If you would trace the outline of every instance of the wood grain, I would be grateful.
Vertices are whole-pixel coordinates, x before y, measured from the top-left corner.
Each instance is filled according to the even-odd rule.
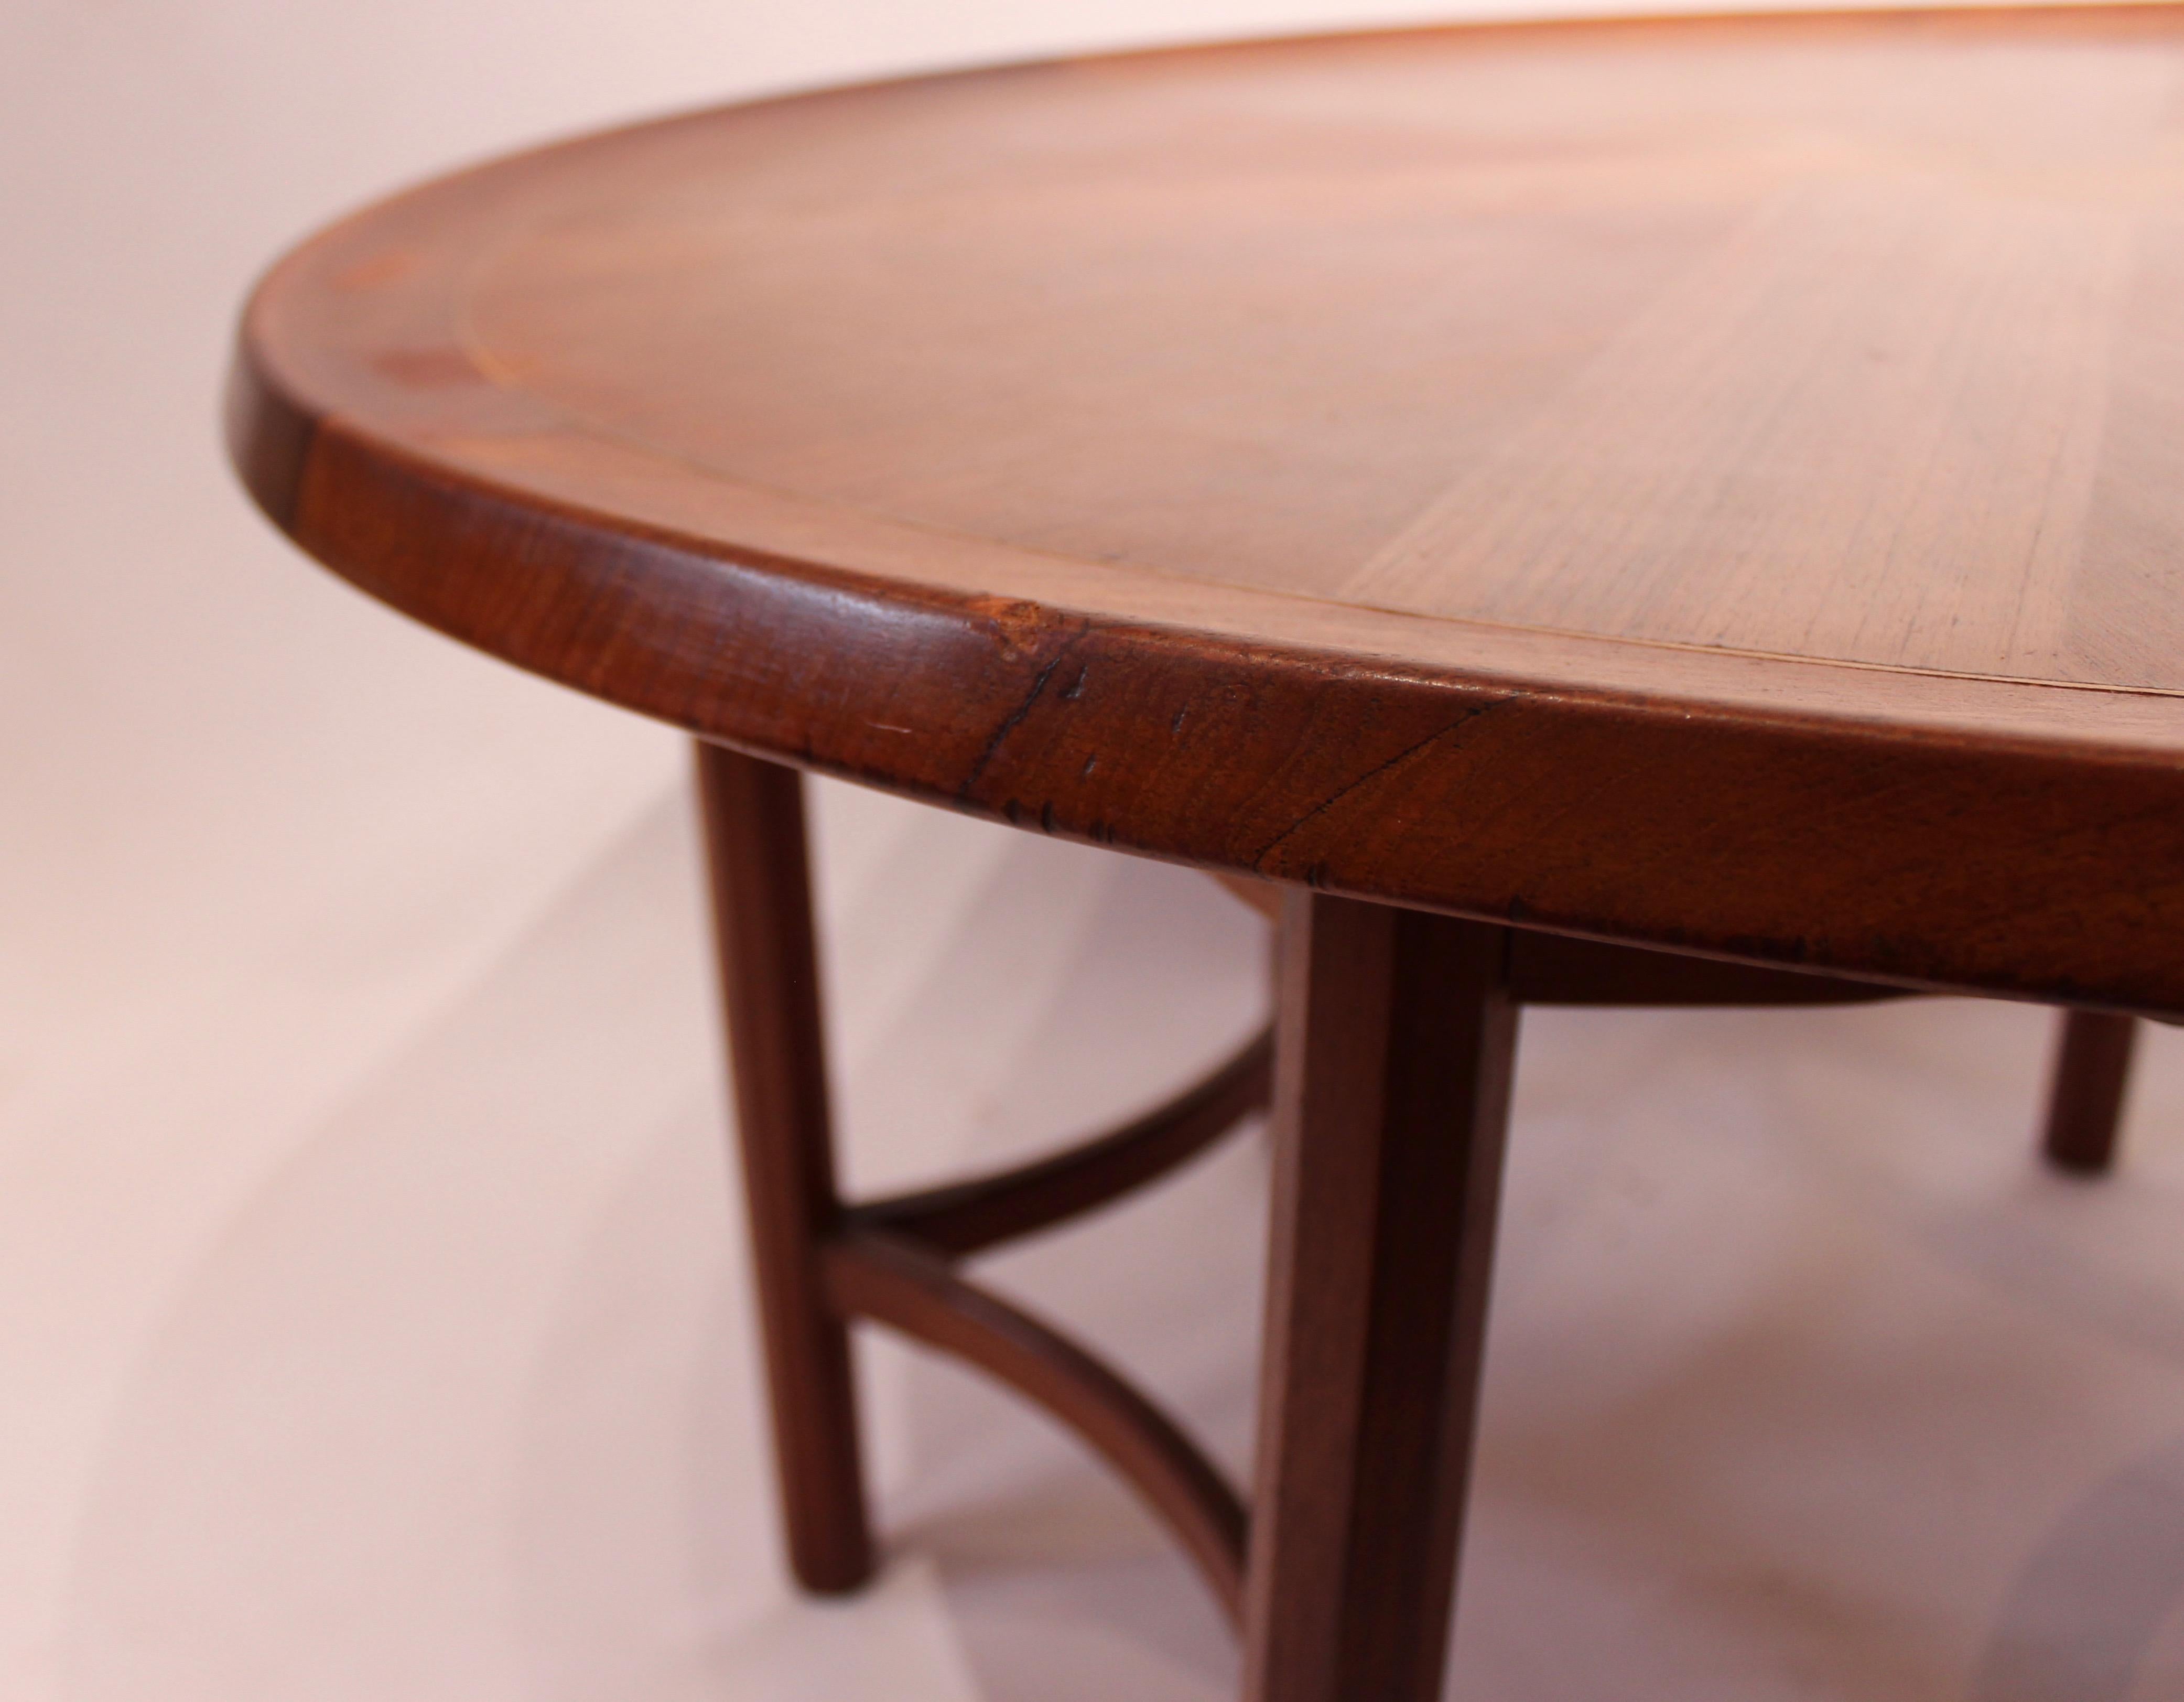
[[[716,746],[697,747],[700,807],[708,841],[722,991],[727,1025],[736,1124],[771,1403],[772,1431],[789,1562],[805,1588],[828,1593],[854,1589],[870,1578],[873,1560],[847,1333],[826,1292],[820,1248],[841,1229],[842,1209],[834,1183],[831,1126],[800,773]]]
[[[946,1257],[956,1258],[1092,1211],[1182,1165],[1270,1100],[1272,1034],[1261,1033],[1199,1081],[1162,1105],[1110,1131],[1070,1144],[1053,1154],[1006,1170],[851,1206],[847,1215],[848,1226],[895,1235]]]
[[[1284,914],[1276,1097],[1277,1161],[1246,1626],[1247,1702],[1438,1702],[1467,1496],[1518,1013],[1507,985],[1508,929],[1295,891]]]
[[[249,311],[234,388],[237,460],[270,515],[371,594],[513,661],[720,741],[1054,833],[1364,897],[1766,964],[2160,1013],[2184,1005],[2184,601],[2172,594],[2184,523],[2183,13],[2151,8],[1475,27],[1125,56],[800,96],[612,133],[460,174],[339,224],[275,268]]]
[[[1045,1409],[1101,1455],[1172,1530],[1231,1619],[1241,1614],[1246,1521],[1243,1503],[1219,1470],[1158,1408],[1100,1360],[1024,1311],[958,1277],[941,1254],[884,1232],[859,1228],[834,1239],[822,1253],[830,1299],[841,1318],[871,1318],[978,1366]]]
[[[230,391],[233,459],[257,502],[305,549],[380,600],[521,667],[696,733],[791,1556],[807,1585],[848,1588],[872,1568],[844,1325],[871,1316],[992,1370],[1085,1436],[1173,1526],[1245,1633],[1251,1702],[1428,1702],[1438,1694],[1468,1475],[1518,1002],[1802,1002],[1936,987],[2076,1002],[2048,1137],[2059,1163],[2106,1163],[2135,1012],[2184,1014],[2184,11],[2081,8],[1469,27],[1129,55],[818,92],[610,132],[456,174],[332,226],[274,268],[248,309]],[[835,1194],[798,780],[809,767],[1019,826],[1285,885],[1273,1256],[1254,1515],[1190,1441],[1104,1364],[953,1272],[956,1255],[1100,1201],[1180,1160],[1263,1091],[1262,1052],[1112,1138],[1072,1155],[853,1214]]]

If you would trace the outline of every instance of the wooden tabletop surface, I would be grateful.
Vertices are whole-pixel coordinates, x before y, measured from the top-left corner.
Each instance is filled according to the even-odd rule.
[[[1014,67],[733,107],[578,141],[445,179],[331,227],[273,271],[247,317],[233,417],[237,457],[259,499],[304,545],[376,594],[510,660],[708,735],[1054,832],[1347,891],[1573,930],[1945,985],[2184,1011],[2184,13],[2151,8],[1478,26],[1231,46]]]

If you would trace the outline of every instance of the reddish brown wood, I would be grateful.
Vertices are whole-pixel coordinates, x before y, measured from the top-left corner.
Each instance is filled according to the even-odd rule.
[[[1507,929],[1301,892],[1290,899],[1284,925],[1276,1108],[1278,1158],[1247,1618],[1247,1697],[1251,1702],[1437,1702],[1466,1498],[1517,1017],[1507,988]]]
[[[1468,1470],[1517,1002],[1805,1002],[1924,987],[2184,1013],[2184,609],[2159,569],[2184,539],[2174,86],[2184,71],[2184,12],[2150,8],[1524,25],[1199,49],[819,93],[627,129],[460,174],[343,221],[281,262],[252,301],[234,373],[230,439],[248,489],[301,545],[381,600],[517,664],[699,734],[739,1118],[793,1559],[816,1588],[853,1586],[872,1565],[842,1316],[875,1315],[993,1369],[1089,1436],[1167,1515],[1246,1626],[1252,1702],[1424,1702],[1436,1694]],[[1052,1220],[1173,1163],[1248,1096],[1249,1069],[1091,1151],[872,1211],[944,1247],[851,1228],[833,1184],[798,782],[775,759],[1055,834],[1289,884],[1279,1175],[1260,1478],[1246,1589],[1240,1506],[1189,1441],[1095,1359],[950,1274],[949,1254]],[[2130,1036],[2107,1014],[2072,1018],[2048,1135],[2058,1163],[2106,1158]]]
[[[1519,930],[1511,938],[1511,991],[1520,1004],[1662,1006],[1813,1004],[1868,1002],[1903,996],[1908,990],[1813,973],[1781,970],[1531,930]],[[1217,871],[1214,877],[1230,894],[1265,917],[1279,919],[1284,888],[1262,879]]]
[[[2184,537],[2168,314],[2184,251],[2164,234],[2184,187],[2159,93],[2184,64],[2184,14],[2130,8],[1473,28],[1146,55],[800,97],[620,131],[461,174],[339,224],[276,268],[251,307],[236,375],[235,454],[261,505],[310,551],[380,598],[513,661],[713,739],[1052,833],[1427,908],[1763,964],[2155,1013],[2184,1011],[2184,615],[2153,562]]]
[[[940,1256],[894,1236],[859,1229],[833,1241],[824,1256],[829,1294],[840,1316],[873,1319],[975,1364],[1037,1403],[1087,1443],[1126,1479],[1176,1536],[1232,1619],[1240,1613],[1246,1518],[1242,1502],[1218,1470],[1159,1409],[1094,1356],[1022,1310],[960,1279]]]
[[[1510,991],[1519,1004],[1597,1006],[1770,1006],[1869,1002],[1905,996],[1907,990],[1873,983],[1678,955],[1530,930],[1516,930],[1510,939]],[[2059,1051],[2050,1093],[2042,1150],[2060,1169],[2098,1175],[2111,1168],[2136,1028],[2134,1018],[2103,1013],[2066,1010],[2059,1020]],[[1278,915],[1282,889],[1262,881],[1222,874],[1221,884],[1262,914]]]
[[[1203,1080],[1173,1098],[1122,1127],[1023,1166],[911,1194],[855,1205],[847,1213],[851,1226],[890,1233],[954,1258],[1084,1214],[1162,1175],[1193,1157],[1269,1100],[1273,1046],[1271,1034],[1261,1034]]]
[[[1177,1098],[1104,1137],[1012,1172],[851,1209],[838,1198],[834,1178],[802,801],[797,771],[703,742],[696,751],[715,894],[723,992],[788,1541],[796,1576],[810,1588],[833,1593],[863,1583],[872,1567],[845,1325],[867,1316],[969,1359],[1045,1406],[1119,1469],[1176,1532],[1232,1616],[1240,1599],[1245,1515],[1234,1489],[1167,1417],[1096,1359],[1035,1320],[950,1274],[947,1259],[1085,1211],[1176,1166],[1266,1101],[1271,1039],[1262,1035]]]
[[[1520,929],[1511,935],[1510,979],[1512,994],[1523,1005],[1700,1006],[1800,1005],[1869,1002],[1902,996],[1906,991],[1881,984],[1672,954],[1573,937]]]
[[[2099,1175],[2112,1169],[2137,1026],[2130,1017],[2098,1012],[2072,1011],[2064,1014],[2055,1064],[2042,1150],[2056,1169],[2082,1175]]]
[[[788,1548],[795,1575],[811,1590],[832,1593],[854,1588],[868,1579],[873,1565],[846,1329],[825,1297],[819,1246],[840,1228],[841,1208],[835,1189],[819,989],[811,918],[800,775],[794,770],[703,743],[696,749],[701,807],[706,832],[738,1131],[771,1396],[773,1432]]]

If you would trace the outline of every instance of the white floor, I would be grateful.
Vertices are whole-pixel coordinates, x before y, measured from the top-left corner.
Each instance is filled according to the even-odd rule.
[[[676,792],[649,807],[430,1017],[385,1047],[242,1191],[211,1209],[142,1327],[108,1347],[97,1422],[53,1542],[0,1531],[10,1570],[47,1586],[53,1694],[81,1702],[247,1698],[970,1702],[1207,1702],[1229,1694],[1234,1657],[1195,1581],[1134,1505],[1045,1422],[955,1369],[875,1343],[867,1356],[871,1442],[891,1562],[879,1588],[845,1605],[796,1602],[777,1570],[741,1237],[726,1167],[688,811]],[[1454,1694],[1467,1698],[2153,1702],[2184,1688],[2184,1046],[2150,1035],[2124,1169],[2097,1186],[2051,1180],[2028,1155],[2048,1018],[2031,1009],[1942,1002],[1828,1013],[1529,1014]],[[827,788],[821,812],[850,1177],[869,1189],[1030,1147],[1141,1102],[1249,1029],[1262,996],[1261,924],[1203,879]],[[1240,1469],[1248,1453],[1264,1152],[1251,1132],[1151,1197],[992,1263],[993,1275],[1136,1368]]]

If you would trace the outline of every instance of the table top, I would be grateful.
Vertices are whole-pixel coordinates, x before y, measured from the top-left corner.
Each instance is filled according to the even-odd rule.
[[[513,661],[714,738],[1050,832],[1340,890],[1600,935],[1935,985],[2176,1012],[2184,1002],[2184,12],[2156,7],[1484,25],[1233,45],[1011,67],[755,103],[585,138],[448,177],[332,226],[272,271],[247,315],[231,417],[237,458],[260,504],[306,548],[375,594]]]

